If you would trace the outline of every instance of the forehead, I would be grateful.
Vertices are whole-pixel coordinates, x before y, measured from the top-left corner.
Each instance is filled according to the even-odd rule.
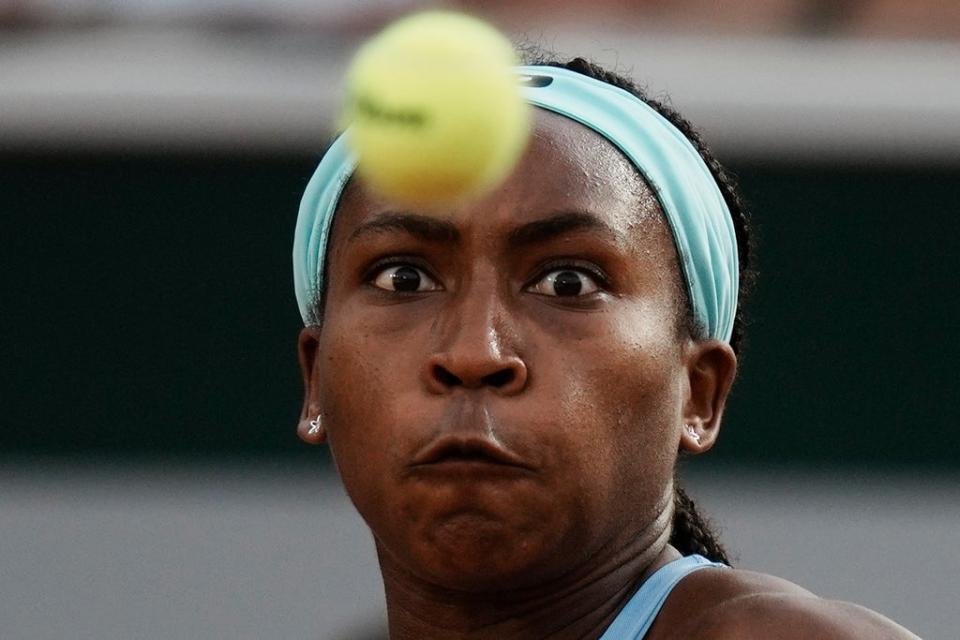
[[[506,232],[520,224],[557,212],[575,211],[592,214],[609,226],[624,233],[647,229],[661,233],[666,230],[657,200],[634,166],[613,144],[591,129],[566,117],[536,108],[535,126],[528,146],[512,174],[504,183],[487,195],[451,210],[438,212],[416,211],[411,213],[433,215],[452,221],[464,231],[483,227],[488,230],[501,229]],[[332,238],[334,242],[346,232],[387,211],[396,211],[397,207],[372,193],[357,176],[350,180],[339,203]]]

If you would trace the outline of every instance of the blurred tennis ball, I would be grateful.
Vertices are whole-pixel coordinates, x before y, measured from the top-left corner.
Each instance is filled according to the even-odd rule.
[[[360,48],[347,74],[347,103],[342,124],[349,126],[347,141],[358,156],[358,173],[381,195],[402,204],[420,207],[451,205],[481,194],[497,185],[508,176],[525,148],[530,129],[530,111],[512,67],[518,62],[510,41],[488,23],[462,14],[436,11],[412,15],[395,22]]]

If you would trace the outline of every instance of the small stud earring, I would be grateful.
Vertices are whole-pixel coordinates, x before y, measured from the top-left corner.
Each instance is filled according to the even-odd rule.
[[[318,416],[314,419],[309,422],[308,435],[315,435],[319,433],[321,428],[321,418],[322,414],[318,414]]]
[[[698,444],[700,443],[701,437],[699,433],[697,433],[693,425],[686,425],[687,432],[694,441]]]

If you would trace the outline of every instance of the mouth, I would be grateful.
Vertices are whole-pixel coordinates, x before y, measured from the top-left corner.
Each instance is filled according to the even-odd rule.
[[[414,457],[411,468],[420,470],[446,468],[465,470],[476,468],[503,467],[505,469],[532,471],[532,467],[521,458],[495,441],[484,437],[445,436],[429,444]]]

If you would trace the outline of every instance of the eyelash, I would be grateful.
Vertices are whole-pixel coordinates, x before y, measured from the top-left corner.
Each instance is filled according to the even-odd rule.
[[[436,277],[427,264],[421,259],[414,256],[390,256],[376,261],[365,269],[362,279],[364,283],[371,284],[381,272],[392,267],[410,266],[422,271],[433,280],[439,283],[440,279]]]
[[[534,285],[544,278],[549,272],[568,270],[583,273],[589,276],[595,280],[599,288],[609,291],[609,279],[605,273],[598,267],[589,262],[575,259],[557,259],[543,264],[538,267],[536,276],[524,285],[525,289]]]
[[[523,285],[523,290],[532,287],[553,271],[569,270],[586,274],[595,280],[599,288],[609,291],[609,279],[603,271],[591,263],[574,259],[557,259],[538,266],[535,276]],[[426,273],[430,278],[439,283],[440,279],[434,275],[432,271],[423,260],[413,256],[393,256],[376,261],[364,271],[363,282],[371,285],[378,275],[383,271],[391,267],[406,266],[414,267]]]

